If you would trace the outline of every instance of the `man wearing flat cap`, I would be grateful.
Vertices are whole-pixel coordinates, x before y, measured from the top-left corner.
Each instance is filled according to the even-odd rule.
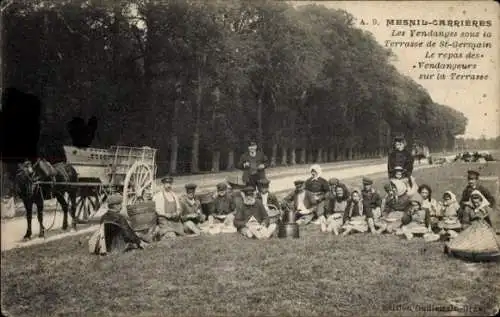
[[[173,178],[170,176],[165,176],[161,181],[163,188],[158,192],[154,194],[153,199],[155,203],[155,207],[157,214],[158,224],[156,238],[159,239],[166,237],[172,238],[172,237],[184,235],[184,229],[180,218],[181,212],[181,206],[179,197],[172,191]]]
[[[214,199],[213,210],[208,216],[208,220],[205,224],[202,229],[207,228],[207,232],[211,234],[226,233],[236,232],[236,229],[233,224],[234,222],[234,217],[236,206],[233,198],[228,191],[228,185],[223,182],[216,185],[217,192]]]
[[[185,185],[186,193],[180,198],[181,210],[181,220],[184,226],[185,232],[197,235],[201,234],[201,229],[199,225],[205,221],[205,216],[202,212],[201,207],[201,203],[196,197],[196,192],[197,184],[190,183]]]
[[[395,136],[393,144],[393,151],[389,154],[388,161],[388,174],[389,178],[394,178],[394,168],[397,166],[401,166],[405,171],[404,177],[410,177],[413,171],[414,159],[410,151],[406,147],[406,142],[403,136]]]
[[[475,170],[467,170],[467,177],[468,183],[463,191],[462,196],[459,204],[463,207],[465,203],[469,201],[471,193],[475,190],[479,190],[490,204],[490,207],[494,209],[495,207],[495,199],[493,195],[489,191],[489,190],[479,183],[479,179],[480,173]]]
[[[280,206],[278,198],[274,194],[269,192],[270,182],[268,179],[262,179],[258,181],[258,190],[256,199],[260,201],[264,206],[272,222],[277,221],[277,220],[281,214],[280,210]]]
[[[373,180],[367,177],[363,177],[362,180],[363,188],[361,192],[362,196],[364,202],[368,204],[372,210],[373,216],[376,221],[381,215],[381,209],[382,199],[380,194],[373,187]]]
[[[249,238],[266,239],[270,238],[276,230],[277,226],[275,223],[269,225],[269,218],[266,210],[262,203],[255,198],[255,188],[252,186],[248,186],[242,190],[244,197],[242,205],[237,208],[234,221],[234,225],[240,233]]]
[[[306,190],[304,184],[305,182],[302,180],[297,180],[294,182],[295,190],[289,194],[284,198],[284,203],[288,205],[292,209],[296,211],[296,215],[297,223],[301,225],[309,224],[313,219],[315,215],[317,208],[317,201],[312,193]]]
[[[250,142],[248,147],[248,151],[241,156],[239,161],[237,165],[238,169],[243,170],[243,182],[248,186],[252,186],[256,188],[258,180],[266,178],[265,172],[265,168],[267,168],[268,160],[267,156],[261,151],[257,151],[257,145],[254,141]]]

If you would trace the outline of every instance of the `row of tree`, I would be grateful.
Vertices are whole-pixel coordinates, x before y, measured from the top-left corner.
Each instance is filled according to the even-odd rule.
[[[76,116],[87,118],[96,115],[100,123],[92,146],[105,147],[116,144],[154,147],[159,149],[158,159],[160,172],[193,172],[234,168],[235,158],[245,149],[248,138],[255,138],[275,164],[288,164],[331,161],[385,155],[394,134],[404,133],[410,140],[415,137],[426,142],[433,151],[453,147],[454,136],[464,132],[467,121],[463,114],[447,106],[435,103],[425,89],[410,78],[399,73],[391,63],[392,53],[379,45],[372,35],[355,27],[353,16],[345,11],[327,9],[320,5],[293,6],[284,2],[239,0],[196,1],[184,0],[162,1],[144,0],[112,1],[83,0],[61,1],[16,1],[3,11],[3,53],[4,86],[12,86],[39,96],[44,104],[40,144],[41,154],[50,158],[64,158],[60,147],[71,142],[65,123]]]

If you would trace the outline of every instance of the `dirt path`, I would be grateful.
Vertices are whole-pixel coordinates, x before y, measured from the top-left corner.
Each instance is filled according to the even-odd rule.
[[[2,220],[1,229],[1,251],[43,243],[93,231],[97,228],[97,225],[93,225],[79,229],[77,232],[68,232],[60,233],[60,229],[62,225],[62,215],[59,211],[54,216],[54,212],[45,212],[44,225],[48,228],[54,220],[53,232],[49,231],[45,239],[35,238],[27,242],[20,241],[25,233],[26,227],[26,219],[18,217],[7,220]],[[387,166],[385,162],[377,164],[374,160],[361,161],[326,164],[322,165],[323,171],[322,177],[327,178],[335,177],[341,179],[354,178],[386,171]],[[279,172],[273,173],[271,170],[269,174],[271,181],[271,191],[278,192],[293,188],[293,181],[299,178],[305,178],[308,174],[307,166],[286,169],[280,168]],[[176,183],[175,190],[179,192],[183,190],[183,184],[190,182],[195,182],[199,184],[201,191],[206,190],[211,190],[217,182],[224,181],[227,176],[225,172],[221,174],[212,174],[212,178],[200,176],[197,180],[194,176],[179,177]],[[39,230],[39,226],[35,216],[32,223],[33,237],[37,237]],[[428,165],[424,165],[416,166],[416,169],[432,167]],[[104,206],[97,214],[98,218],[105,210]]]

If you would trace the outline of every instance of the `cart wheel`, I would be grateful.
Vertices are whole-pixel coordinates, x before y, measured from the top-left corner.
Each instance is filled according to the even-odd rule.
[[[143,195],[146,193],[152,194],[153,192],[154,179],[153,178],[153,168],[147,165],[142,162],[137,162],[132,165],[125,178],[123,189],[123,199],[122,212],[126,214],[126,206],[135,204],[136,202],[144,200]]]
[[[101,200],[97,194],[90,195],[83,195],[78,197],[76,203],[76,219],[81,223],[87,223],[89,220],[96,212],[100,208]]]

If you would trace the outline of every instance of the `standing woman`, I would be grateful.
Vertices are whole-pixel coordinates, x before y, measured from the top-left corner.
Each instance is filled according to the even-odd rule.
[[[257,144],[252,141],[248,147],[248,151],[243,154],[240,158],[238,165],[238,169],[243,170],[243,181],[247,186],[251,186],[256,188],[259,180],[266,178],[265,169],[268,163],[268,159],[265,154],[261,151],[257,151]]]

